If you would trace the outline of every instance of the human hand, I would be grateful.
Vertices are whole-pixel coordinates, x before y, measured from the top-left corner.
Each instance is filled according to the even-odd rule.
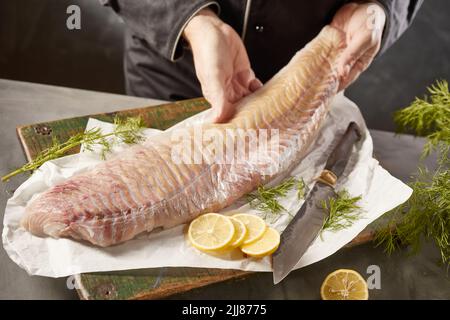
[[[185,28],[183,34],[192,49],[196,74],[200,82],[202,91],[204,96],[212,106],[212,121],[217,122],[223,122],[232,117],[235,111],[235,103],[247,95],[256,90],[263,85],[256,77],[250,65],[249,59],[246,50],[242,41],[233,28],[223,22],[209,9],[203,9],[194,17],[189,22]]]
[[[338,72],[340,79],[340,86],[339,91],[344,89],[356,80],[362,72],[367,69],[380,49],[383,30],[386,22],[386,15],[381,5],[374,1],[368,1],[364,3],[350,3],[345,5],[336,13],[331,24],[334,27],[344,32],[346,36],[347,47],[343,53],[338,64]]]

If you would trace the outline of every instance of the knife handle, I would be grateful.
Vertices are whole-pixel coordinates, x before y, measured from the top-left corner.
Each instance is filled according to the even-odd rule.
[[[350,122],[345,133],[340,141],[333,151],[329,158],[325,167],[325,169],[329,170],[335,173],[338,178],[343,171],[347,162],[350,157],[352,150],[354,144],[361,139],[362,135],[359,126],[354,122]]]

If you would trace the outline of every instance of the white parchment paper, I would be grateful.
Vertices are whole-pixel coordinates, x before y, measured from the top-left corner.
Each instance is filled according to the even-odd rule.
[[[68,156],[47,162],[19,187],[6,204],[2,237],[4,247],[11,259],[30,274],[52,277],[61,277],[86,272],[107,271],[146,268],[167,267],[192,267],[234,269],[253,271],[272,271],[270,257],[259,259],[245,258],[237,251],[223,256],[212,256],[194,249],[186,240],[186,224],[167,230],[158,230],[140,236],[123,244],[107,248],[100,248],[70,239],[39,238],[22,229],[19,223],[28,202],[48,188],[79,172],[84,171],[102,161],[97,153],[82,150],[80,154]],[[300,268],[323,259],[332,254],[349,242],[370,223],[386,212],[407,200],[412,192],[410,188],[384,170],[372,156],[373,147],[372,140],[357,106],[342,95],[338,95],[333,101],[330,113],[308,156],[295,167],[290,175],[303,178],[311,190],[315,179],[324,167],[327,156],[345,130],[350,121],[356,121],[364,133],[364,138],[354,149],[350,162],[340,182],[339,188],[346,188],[353,196],[362,195],[361,205],[362,209],[361,218],[350,227],[338,232],[325,232],[312,244],[295,268]],[[263,216],[270,225],[282,232],[291,219],[288,213],[277,216]],[[281,203],[292,215],[300,208],[303,202],[298,200],[294,189]],[[249,204],[242,200],[221,212],[249,212],[261,215],[261,213],[250,208]],[[175,127],[186,126],[203,121],[208,114],[206,111],[179,123]],[[90,119],[87,128],[100,127],[105,133],[113,130],[112,124]],[[157,136],[161,131],[150,129],[145,131],[145,136]],[[127,146],[116,146],[112,152],[122,152]],[[280,182],[275,180],[271,184]]]

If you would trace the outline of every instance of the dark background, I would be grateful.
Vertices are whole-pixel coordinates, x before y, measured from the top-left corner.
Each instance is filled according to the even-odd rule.
[[[110,8],[104,8],[95,0],[1,0],[0,5],[0,78],[4,78],[124,94],[124,82],[122,68],[123,34],[123,24]],[[387,53],[375,61],[369,70],[352,86],[348,89],[346,94],[359,105],[363,112],[370,128],[389,130],[394,130],[394,125],[391,119],[393,111],[409,104],[415,96],[422,96],[425,92],[425,88],[439,78],[450,79],[450,1],[446,0],[426,0],[413,25]],[[66,27],[66,8],[71,4],[78,4],[81,8],[81,30],[69,31]]]

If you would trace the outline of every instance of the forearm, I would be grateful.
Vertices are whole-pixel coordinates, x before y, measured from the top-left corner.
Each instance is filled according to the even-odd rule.
[[[207,29],[211,25],[215,27],[221,28],[224,24],[213,11],[209,8],[204,8],[194,15],[187,23],[182,31],[182,35],[185,40],[192,45],[200,44],[204,34]]]

